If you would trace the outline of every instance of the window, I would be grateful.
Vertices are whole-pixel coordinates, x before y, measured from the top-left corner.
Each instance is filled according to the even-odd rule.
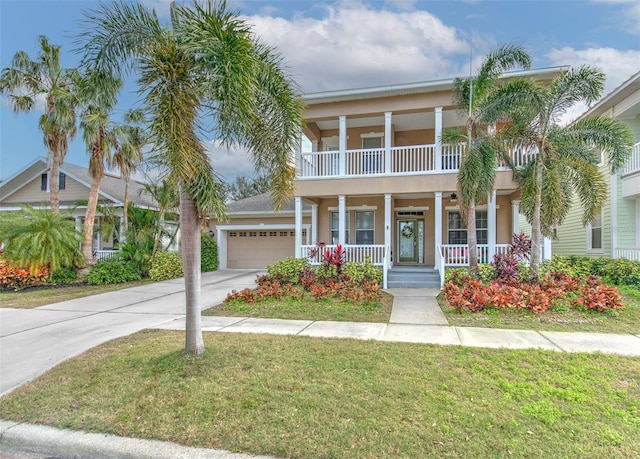
[[[355,211],[356,225],[356,245],[370,245],[374,243],[374,229],[375,215],[373,211]]]
[[[48,175],[48,173],[41,174],[41,191],[49,191],[49,186]],[[66,174],[65,174],[61,172],[59,174],[59,190],[65,190],[66,186]]]
[[[331,212],[331,244],[338,244],[339,238],[339,212]],[[349,219],[349,212],[346,212],[345,217],[346,217],[345,226],[345,239],[346,243],[349,243],[349,226],[350,228]]]
[[[602,250],[603,246],[602,235],[602,214],[600,213],[594,217],[593,221],[588,225],[588,229],[587,240],[588,250]]]
[[[461,212],[448,212],[448,244],[467,244],[467,231],[466,224],[460,213]],[[487,211],[476,211],[476,226],[477,244],[488,244],[488,216]]]
[[[382,173],[381,162],[382,151],[364,151],[362,159],[362,173]],[[381,149],[383,147],[382,142],[383,138],[382,135],[377,135],[373,136],[362,137],[362,146],[363,150]]]

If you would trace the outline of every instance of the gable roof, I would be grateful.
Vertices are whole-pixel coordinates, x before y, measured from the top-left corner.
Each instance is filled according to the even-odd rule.
[[[589,116],[602,116],[610,109],[614,108],[626,100],[630,98],[630,103],[624,107],[620,107],[620,111],[611,115],[615,118],[628,118],[637,116],[640,112],[640,71],[633,75],[619,86],[606,95],[579,117],[579,119]],[[631,98],[636,93],[635,103]]]
[[[26,185],[49,171],[48,161],[41,157],[32,162],[0,184],[0,203]],[[126,182],[121,177],[108,174],[103,177],[100,187],[100,197],[111,201],[118,205],[123,205],[124,201]],[[147,208],[157,208],[157,204],[145,189],[143,183],[135,180],[129,180],[129,201],[137,206]],[[87,194],[91,185],[92,179],[88,168],[64,162],[60,167],[60,171],[69,177],[87,187]]]
[[[275,213],[274,206],[269,192],[232,202],[227,205],[227,215],[236,217],[242,215],[250,216],[253,215],[272,215],[275,217],[283,215],[292,215],[295,211],[295,201],[292,199],[284,203],[279,213]],[[310,205],[303,201],[302,206],[304,212],[308,212],[312,209]]]

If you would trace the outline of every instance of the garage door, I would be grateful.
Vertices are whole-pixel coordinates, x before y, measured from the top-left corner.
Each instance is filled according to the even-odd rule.
[[[229,231],[227,234],[227,268],[253,268],[264,269],[266,266],[284,258],[291,257],[294,255],[295,242],[295,233],[291,230],[282,229],[282,230],[257,231],[253,230],[247,231]]]

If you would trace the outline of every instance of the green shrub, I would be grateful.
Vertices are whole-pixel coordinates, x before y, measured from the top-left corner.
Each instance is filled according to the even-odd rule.
[[[55,269],[52,273],[51,279],[47,281],[54,284],[66,284],[74,282],[78,279],[77,272],[74,268],[70,267],[64,267],[62,268]]]
[[[486,284],[493,280],[495,271],[493,265],[483,263],[478,265],[478,274],[482,282]],[[448,280],[450,279],[446,279],[446,271],[445,273],[445,279]],[[465,267],[461,269],[466,269]],[[457,268],[460,269],[462,268]]]
[[[179,252],[158,252],[152,257],[150,262],[151,266],[149,270],[149,277],[154,281],[160,281],[182,277],[184,274],[182,261]]]
[[[315,272],[315,276],[318,283],[322,285],[326,284],[330,280],[336,280],[338,277],[338,269],[336,265],[329,265],[323,264],[316,267]]]
[[[460,267],[458,268],[445,268],[445,283],[453,279],[459,279],[464,277],[468,277],[469,273],[468,274],[468,269],[464,267]]]
[[[600,269],[601,273],[599,275],[611,283],[618,285],[629,285],[637,287],[640,287],[640,262],[623,259],[609,259]]]
[[[361,284],[364,282],[375,283],[379,284],[383,279],[383,273],[381,269],[369,262],[365,261],[366,262],[347,262],[342,269],[342,273],[348,277],[352,281],[357,284]]]
[[[271,265],[267,266],[267,271],[269,275],[279,277],[282,281],[293,285],[300,284],[300,278],[305,270],[311,269],[311,266],[307,259],[288,257],[277,262]]]
[[[207,234],[202,234],[201,239],[201,272],[207,272],[214,271],[218,269],[218,250],[216,242]]]
[[[543,262],[541,266],[541,277],[548,273],[554,273],[561,272],[569,276],[581,278],[591,275],[595,275],[603,278],[609,283],[617,285],[629,285],[640,289],[640,262],[623,259],[598,258],[573,256],[553,255],[552,260]]]
[[[134,262],[117,259],[110,259],[98,262],[90,271],[86,279],[89,284],[102,285],[128,282],[141,279],[141,273],[139,268]]]

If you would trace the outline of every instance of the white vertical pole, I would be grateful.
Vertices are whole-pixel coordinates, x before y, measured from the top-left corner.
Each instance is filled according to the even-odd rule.
[[[497,232],[496,227],[497,227],[496,196],[496,190],[492,190],[488,196],[488,215],[487,213],[488,221],[488,259],[486,262],[492,261],[495,254],[496,248]]]
[[[385,217],[384,226],[384,239],[385,249],[391,250],[392,243],[391,238],[392,216],[392,195],[387,192],[384,196],[384,219]]]
[[[442,107],[436,107],[435,110],[435,171],[442,171],[442,144],[441,140],[442,130]]]
[[[392,160],[391,156],[392,138],[392,112],[385,112],[385,151],[384,172],[389,175],[392,171]]]
[[[440,268],[440,255],[438,251],[438,247],[442,245],[442,225],[442,192],[438,191],[439,192],[435,192],[435,268],[438,269]]]
[[[312,245],[316,245],[318,241],[318,205],[316,204],[312,204],[311,211],[312,212],[311,217],[312,220],[311,225],[312,225],[311,230],[312,237],[311,242]]]
[[[294,258],[302,258],[301,248],[302,242],[302,199],[299,195],[294,198],[295,220],[295,251]]]
[[[345,195],[338,195],[338,205],[339,223],[338,227],[339,231],[339,241],[338,241],[340,245],[344,246],[346,242],[346,199]]]
[[[346,116],[342,115],[339,118],[339,172],[340,176],[346,175],[346,153],[347,141]]]
[[[610,221],[611,235],[611,258],[616,258],[616,250],[618,246],[618,235],[617,216],[618,212],[617,199],[618,195],[617,190],[617,174],[611,174],[611,187],[610,191],[611,203],[611,217]],[[604,230],[606,228],[605,219],[604,217],[602,220],[602,229]],[[604,236],[605,232],[603,230],[603,243],[604,241]]]
[[[227,238],[228,232],[220,229],[217,229],[216,241],[218,245],[219,269],[227,269]]]
[[[515,234],[519,234],[520,232],[519,221],[519,209],[520,201],[518,200],[513,200],[515,201],[511,201],[512,207],[512,233]]]
[[[543,242],[543,259],[546,260],[550,260],[552,256],[552,241],[549,237],[544,237]]]

